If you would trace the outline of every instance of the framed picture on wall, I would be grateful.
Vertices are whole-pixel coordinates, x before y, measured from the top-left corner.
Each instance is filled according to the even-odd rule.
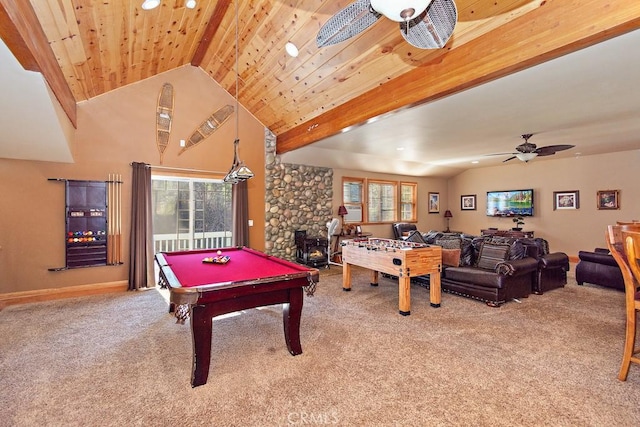
[[[439,213],[440,209],[440,200],[439,193],[435,192],[429,192],[428,195],[428,212],[431,213]]]
[[[461,198],[461,210],[476,210],[476,195],[462,195]]]
[[[553,193],[554,201],[554,210],[572,210],[579,209],[579,190],[574,190],[572,191],[557,191]]]
[[[619,201],[619,190],[605,190],[597,192],[597,210],[614,210],[619,209],[620,204]]]

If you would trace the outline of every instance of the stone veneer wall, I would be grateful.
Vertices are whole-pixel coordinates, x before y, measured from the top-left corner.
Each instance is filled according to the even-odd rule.
[[[306,230],[308,235],[327,237],[327,223],[332,219],[333,177],[333,169],[292,164],[281,163],[280,157],[276,155],[276,137],[266,128],[265,133],[265,144],[266,148],[265,165],[265,253],[289,260],[295,261],[295,230]]]

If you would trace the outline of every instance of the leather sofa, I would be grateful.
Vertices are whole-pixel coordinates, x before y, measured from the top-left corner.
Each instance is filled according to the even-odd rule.
[[[510,300],[528,297],[531,293],[537,278],[539,264],[536,258],[528,255],[528,251],[536,251],[532,246],[525,245],[512,238],[508,245],[503,241],[494,241],[490,236],[478,237],[449,233],[427,233],[420,235],[417,231],[408,235],[407,240],[419,242],[421,238],[424,243],[441,245],[443,248],[443,270],[441,276],[441,286],[444,291],[486,302],[489,306],[498,307]],[[416,283],[428,284],[428,276],[415,278]],[[451,258],[446,254],[451,251],[458,251],[458,258]],[[488,251],[494,252],[487,258]],[[495,255],[498,250],[501,255]]]
[[[582,285],[585,283],[589,283],[616,289],[624,291],[624,281],[621,270],[612,255],[610,255],[608,249],[600,248],[596,248],[593,252],[585,251],[578,251],[579,261],[575,270],[575,274],[578,285]]]

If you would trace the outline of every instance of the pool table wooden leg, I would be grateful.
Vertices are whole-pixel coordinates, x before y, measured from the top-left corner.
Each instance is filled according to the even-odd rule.
[[[288,351],[293,355],[297,355],[302,353],[300,338],[300,324],[303,302],[303,289],[299,287],[289,289],[289,303],[285,303],[283,306],[283,322],[285,339]]]
[[[191,323],[193,347],[192,376],[191,385],[195,387],[206,384],[209,372],[211,353],[212,331],[213,316],[208,311],[205,306],[193,305],[191,312]]]

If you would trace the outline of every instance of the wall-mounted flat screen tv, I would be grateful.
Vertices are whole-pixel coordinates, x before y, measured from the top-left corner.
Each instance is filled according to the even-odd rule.
[[[497,191],[491,191],[487,192],[487,216],[502,217],[525,216],[533,216],[534,208],[534,194],[533,189],[527,189],[525,190]]]

